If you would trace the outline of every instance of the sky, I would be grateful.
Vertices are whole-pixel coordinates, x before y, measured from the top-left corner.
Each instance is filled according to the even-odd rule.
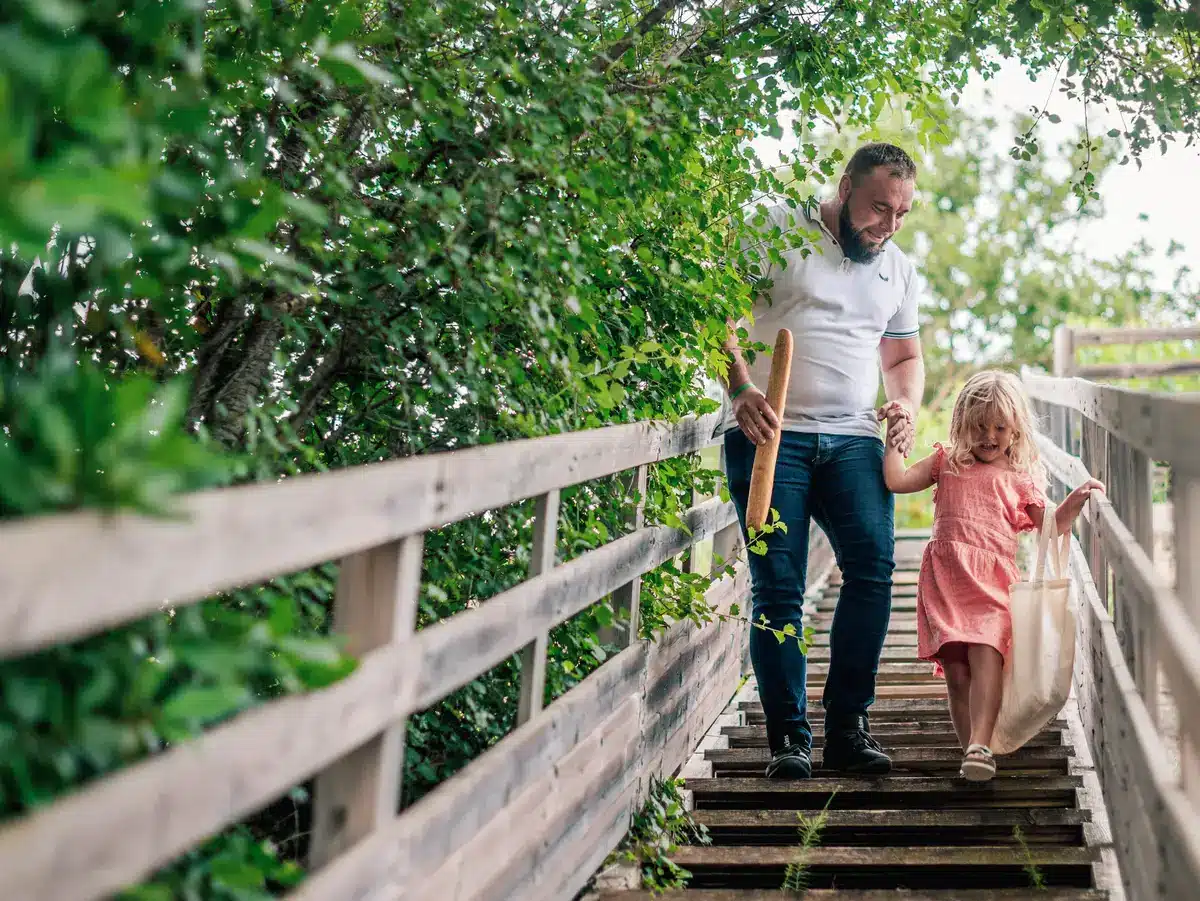
[[[1200,251],[1200,143],[1187,148],[1178,140],[1162,155],[1156,147],[1143,152],[1141,171],[1132,162],[1124,167],[1114,166],[1098,185],[1105,216],[1084,226],[1082,232],[1092,253],[1099,258],[1114,258],[1143,236],[1156,252],[1152,262],[1163,288],[1168,287],[1177,267]],[[1046,73],[1036,81],[1031,81],[1018,62],[1004,61],[1001,71],[988,82],[975,75],[960,99],[960,107],[974,115],[999,112],[998,106],[1021,112],[1049,103],[1047,111],[1062,117],[1057,125],[1044,120],[1038,127],[1041,146],[1048,149],[1072,137],[1085,118],[1082,101],[1070,99],[1054,87],[1055,73]],[[1088,128],[1095,134],[1122,127],[1119,114],[1088,104]],[[1164,253],[1171,238],[1186,246],[1188,252],[1169,261]],[[997,134],[996,151],[1006,154],[1010,144],[1007,134]]]

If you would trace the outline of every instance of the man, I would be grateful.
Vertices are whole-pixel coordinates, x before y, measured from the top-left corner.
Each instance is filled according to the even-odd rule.
[[[844,579],[831,630],[830,667],[823,697],[825,719],[824,768],[852,773],[884,774],[892,762],[870,734],[867,710],[874,699],[876,673],[889,621],[894,560],[894,505],[883,479],[879,420],[889,419],[887,439],[907,455],[913,443],[913,423],[925,386],[918,328],[918,279],[912,263],[890,241],[911,208],[916,172],[914,161],[899,147],[880,143],[862,146],[849,161],[834,199],[820,203],[818,216],[780,206],[772,210],[767,228],[816,230],[821,237],[806,257],[798,249],[784,253],[785,267],[772,264],[766,274],[774,283],[755,305],[750,339],[772,347],[779,328],[789,328],[795,342],[784,420],[780,423],[765,398],[771,355],[759,354],[751,366],[740,357],[735,334],[727,343],[731,358],[727,390],[732,403],[724,441],[730,489],[743,526],[755,449],[782,428],[772,501],[788,529],[768,535],[766,556],[750,555],[754,622],[764,616],[773,630],[791,625],[801,634],[810,516],[830,539]],[[811,776],[812,732],[807,718],[806,659],[795,639],[780,643],[770,631],[751,629],[751,655],[766,719],[771,756],[766,776],[793,779]],[[881,367],[888,404],[874,410]]]

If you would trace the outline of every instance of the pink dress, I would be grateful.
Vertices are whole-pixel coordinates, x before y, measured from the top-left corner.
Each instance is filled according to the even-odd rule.
[[[944,644],[955,642],[990,645],[1007,658],[1011,644],[1011,621],[1009,607],[1009,586],[1020,578],[1016,565],[1018,533],[1036,528],[1027,508],[1045,506],[1045,498],[1029,474],[978,463],[949,471],[945,449],[937,443],[932,469],[935,511],[931,539],[923,554],[918,584],[917,607],[918,657],[936,662],[935,673],[944,674],[939,658]]]

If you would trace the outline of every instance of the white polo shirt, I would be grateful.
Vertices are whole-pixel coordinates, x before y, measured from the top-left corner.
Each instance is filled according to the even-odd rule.
[[[882,337],[909,338],[917,336],[920,280],[912,263],[891,241],[877,258],[866,264],[849,261],[818,215],[810,220],[803,210],[780,205],[771,209],[763,231],[779,226],[783,231],[819,229],[819,242],[805,241],[811,252],[805,258],[797,248],[782,253],[786,266],[771,263],[765,274],[774,284],[754,305],[752,322],[742,321],[752,340],[773,347],[779,328],[791,330],[795,344],[783,425],[784,430],[879,437],[880,427],[874,412],[879,384],[879,345]],[[760,390],[767,392],[772,354],[759,353],[750,368],[751,379]],[[724,428],[737,427],[726,395]]]

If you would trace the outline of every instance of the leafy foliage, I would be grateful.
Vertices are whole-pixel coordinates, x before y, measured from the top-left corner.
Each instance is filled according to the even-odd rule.
[[[721,376],[726,321],[746,313],[762,261],[779,258],[782,235],[751,235],[758,201],[772,192],[797,203],[836,175],[840,149],[818,147],[818,124],[866,129],[895,98],[928,148],[952,144],[947,110],[971,69],[989,70],[992,49],[1019,55],[1037,69],[1063,65],[1065,89],[1092,99],[1104,93],[1129,109],[1129,154],[1196,130],[1195,22],[1164,4],[1066,3],[1055,0],[692,4],[675,1],[588,3],[367,0],[13,0],[0,13],[0,350],[0,515],[12,518],[80,508],[172,513],[171,495],[202,486],[261,480],[572,429],[711,410],[702,375]],[[324,567],[2,664],[3,815],[13,816],[267,698],[324,684],[351,668],[326,630],[337,567]],[[454,615],[512,585],[527,572],[531,511],[516,504],[429,535],[419,626]],[[405,796],[419,797],[510,729],[519,664],[513,659],[411,721]],[[263,825],[224,834],[142,887],[147,896],[255,897],[294,875],[275,868]],[[558,554],[566,560],[624,532],[636,501],[619,479],[585,485],[565,496]],[[547,695],[560,695],[607,656],[598,632],[613,616],[604,602],[553,632]],[[707,622],[702,577],[671,564],[645,578],[642,620],[649,635],[681,618]],[[694,493],[713,491],[712,467],[691,459],[654,467],[648,521],[677,524]],[[756,136],[783,136],[783,120],[793,129],[782,171],[765,167],[750,148]],[[1098,153],[1089,134],[1076,191],[1091,198]]]
[[[693,874],[670,859],[680,844],[709,845],[711,841],[707,828],[695,822],[687,811],[680,793],[684,780],[667,780],[653,779],[644,807],[632,817],[631,827],[622,843],[610,856],[609,861],[625,861],[639,865],[641,872],[641,887],[655,894],[685,888]]]

